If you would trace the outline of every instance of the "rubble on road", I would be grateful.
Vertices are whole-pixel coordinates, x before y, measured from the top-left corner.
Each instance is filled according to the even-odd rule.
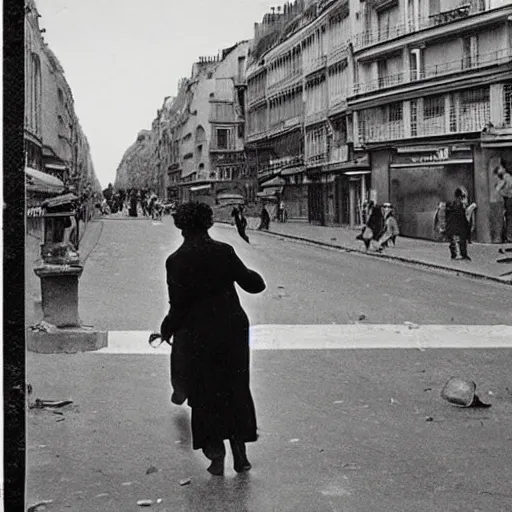
[[[484,404],[476,394],[476,384],[472,381],[467,381],[456,377],[452,377],[446,383],[441,392],[441,397],[447,401],[455,405],[466,408],[473,407],[491,407],[491,404]]]

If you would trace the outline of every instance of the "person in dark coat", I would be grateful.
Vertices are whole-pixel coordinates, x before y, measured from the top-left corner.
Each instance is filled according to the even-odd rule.
[[[362,239],[365,245],[366,250],[369,250],[372,240],[378,244],[378,242],[384,230],[384,217],[382,211],[382,205],[374,204],[371,208],[368,218],[368,220],[361,234],[356,238]]]
[[[466,214],[466,210],[464,202],[465,195],[462,189],[457,188],[454,195],[455,197],[454,201],[447,203],[446,208],[446,235],[450,242],[449,247],[452,260],[457,258],[457,247],[463,260],[471,260],[467,252],[467,243],[470,231],[469,223]]]
[[[135,189],[133,189],[130,194],[130,199],[129,216],[132,217],[137,217],[138,215],[137,208],[138,200],[137,193]]]
[[[265,206],[263,206],[260,216],[260,224],[258,228],[258,230],[269,230],[270,222],[270,216]]]
[[[206,457],[212,461],[207,471],[215,475],[223,475],[225,452],[224,440],[229,439],[233,454],[235,471],[240,472],[252,469],[245,452],[245,443],[257,441],[256,415],[249,382],[249,320],[240,303],[235,287],[235,282],[246,292],[254,294],[262,292],[266,286],[262,277],[256,272],[247,268],[230,245],[211,239],[207,231],[213,224],[213,211],[208,205],[201,203],[185,203],[179,207],[174,215],[175,226],[182,231],[184,242],[166,261],[167,281],[171,307],[161,326],[162,339],[167,340],[173,337],[171,360],[171,382],[173,389],[172,402],[180,404],[187,400],[192,410],[191,416],[193,449],[202,449]]]
[[[250,243],[248,236],[246,234],[247,221],[243,214],[243,210],[241,206],[239,208],[235,207],[232,211],[231,217],[234,217],[236,227],[239,234],[242,239],[248,243]]]

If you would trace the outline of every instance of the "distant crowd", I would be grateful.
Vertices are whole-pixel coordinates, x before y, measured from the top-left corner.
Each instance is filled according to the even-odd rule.
[[[97,205],[102,215],[124,214],[131,217],[143,216],[155,220],[161,220],[164,213],[165,207],[163,200],[152,190],[147,188],[139,189],[134,188],[126,189],[116,189],[110,184],[103,192],[103,200]]]

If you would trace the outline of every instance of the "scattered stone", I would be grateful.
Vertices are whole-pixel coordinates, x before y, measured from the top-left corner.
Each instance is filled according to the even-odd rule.
[[[366,315],[365,314],[361,314],[359,317],[359,321],[364,321],[366,319]]]
[[[65,421],[65,418],[59,418],[61,419],[57,419],[56,422],[60,422]]]
[[[391,398],[390,401],[391,404],[399,404],[399,402],[393,398]]]
[[[486,408],[491,406],[491,404],[484,404],[476,394],[476,384],[472,381],[466,381],[456,377],[451,377],[441,391],[441,397],[451,403],[465,408],[474,407],[482,407]]]
[[[71,400],[63,400],[59,401],[51,400],[46,400],[36,399],[35,402],[32,407],[35,408],[59,408],[73,403],[73,401]]]
[[[325,449],[321,448],[320,447],[319,452],[323,452],[324,450]]]
[[[297,438],[293,438],[295,439],[292,439],[288,442],[292,443],[296,443],[299,442],[299,439]]]
[[[146,472],[146,475],[150,475],[150,474],[158,472],[158,469],[156,467],[152,466],[148,468]]]
[[[428,415],[425,419],[426,422],[431,422],[435,419],[433,417],[429,416]]]
[[[432,388],[424,388],[424,390],[425,392],[430,391],[432,391]]]
[[[158,504],[159,504],[163,502],[163,499],[159,498],[156,500],[157,505]]]
[[[151,507],[153,503],[153,501],[148,499],[142,499],[144,500],[139,500],[137,501],[137,505],[141,507]]]
[[[44,512],[46,509],[46,505],[53,503],[53,500],[46,500],[30,506],[28,507],[27,512]]]
[[[120,485],[124,486],[129,486],[133,485],[133,482],[125,482]]]
[[[420,326],[419,325],[412,322],[407,321],[403,323],[406,326],[410,329],[419,329]]]
[[[185,479],[180,480],[180,486],[190,485],[189,484],[191,483],[191,479],[189,478]]]
[[[96,494],[96,498],[105,497],[110,495],[107,493],[101,493],[97,495]]]
[[[334,241],[338,240],[334,237],[333,237],[329,240]]]
[[[343,400],[337,400],[332,403],[336,404],[340,404],[344,402]]]

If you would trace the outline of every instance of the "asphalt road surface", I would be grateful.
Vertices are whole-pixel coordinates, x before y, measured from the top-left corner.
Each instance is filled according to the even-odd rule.
[[[80,284],[80,310],[84,323],[112,331],[119,346],[88,354],[27,354],[27,377],[33,388],[32,399],[72,399],[72,404],[57,410],[29,409],[27,423],[27,503],[47,502],[46,511],[138,511],[137,500],[152,499],[151,509],[160,512],[510,512],[512,500],[512,348],[492,348],[502,331],[501,344],[511,331],[488,324],[512,324],[511,288],[352,254],[317,248],[251,232],[251,246],[242,241],[231,227],[217,226],[211,236],[232,244],[246,264],[264,274],[268,287],[264,294],[253,296],[240,292],[254,328],[255,340],[251,356],[251,381],[258,417],[259,441],[247,446],[253,470],[246,475],[235,475],[228,455],[225,477],[213,477],[204,470],[208,464],[200,452],[191,449],[188,407],[170,405],[168,348],[158,351],[148,348],[144,331],[157,329],[167,309],[164,260],[182,241],[169,217],[162,225],[142,220],[105,221],[101,240],[90,254]],[[481,399],[492,404],[490,409],[461,409],[442,400],[439,393],[448,378],[455,375],[477,382]],[[456,337],[456,348],[435,348]],[[376,332],[380,348],[368,348]],[[405,321],[421,325],[409,331]],[[460,324],[467,324],[468,344]],[[421,345],[430,336],[431,345]],[[127,354],[128,344],[136,350]]]
[[[249,232],[251,244],[246,244],[230,226],[218,225],[211,230],[212,237],[231,244],[247,265],[262,273],[267,283],[267,289],[262,295],[250,296],[239,291],[252,324],[345,324],[358,322],[364,314],[364,322],[376,324],[401,324],[406,321],[422,324],[512,324],[512,290],[506,286],[353,254],[306,245],[255,232]],[[165,258],[182,243],[182,237],[169,216],[162,224],[147,220],[104,220],[103,232],[98,244],[89,256],[80,283],[80,314],[84,323],[100,329],[115,330],[157,330],[168,308],[168,299],[165,281]]]

